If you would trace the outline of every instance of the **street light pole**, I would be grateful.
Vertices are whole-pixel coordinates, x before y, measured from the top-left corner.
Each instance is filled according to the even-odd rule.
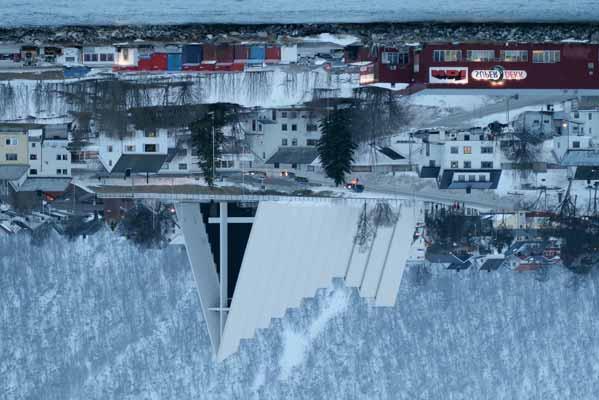
[[[212,181],[214,184],[215,178],[215,120],[214,111],[212,114]]]

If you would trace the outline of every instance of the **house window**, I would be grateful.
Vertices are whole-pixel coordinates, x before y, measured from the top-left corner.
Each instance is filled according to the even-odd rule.
[[[450,167],[453,169],[455,169],[459,168],[459,164],[458,161],[451,161],[450,163]]]
[[[288,128],[287,124],[282,124],[282,131],[287,131],[288,129]]]
[[[580,141],[574,141],[573,144],[573,148],[578,149],[576,148],[580,148]]]
[[[62,169],[62,173],[63,175],[67,175],[67,169]]]
[[[123,48],[122,51],[123,60],[126,61],[128,60],[129,53],[128,48]]]
[[[108,163],[109,166],[112,166],[113,164],[112,160],[109,160]]]
[[[31,143],[31,147],[34,148],[36,148],[36,143]]]
[[[592,113],[589,113],[588,116],[588,120],[592,120]]]
[[[467,60],[471,62],[490,62],[495,60],[495,51],[493,50],[467,50]]]
[[[296,138],[293,138],[292,141],[292,146],[297,146],[298,142]]]
[[[144,133],[145,137],[151,138],[155,138],[157,136],[156,131],[145,131]]]
[[[252,120],[252,131],[256,131],[256,120]]]
[[[464,141],[469,141],[470,139],[470,135],[464,135]]]
[[[316,139],[307,139],[306,142],[307,146],[317,146],[318,142],[318,140]]]
[[[275,169],[279,169],[280,167],[280,163],[274,163],[274,167]]]
[[[154,153],[152,152],[157,152],[157,144],[144,144],[144,152],[149,152]]]
[[[462,50],[433,50],[433,62],[454,62],[461,61],[462,57]]]
[[[61,175],[62,174],[62,170],[61,169],[57,169],[56,172],[57,175]]]
[[[272,120],[276,121],[276,110],[272,110]]]
[[[528,62],[528,51],[526,50],[501,50],[500,55],[501,60],[505,62]]]
[[[493,162],[489,161],[485,161],[481,162],[481,168],[493,168]]]
[[[62,156],[62,160],[66,160],[64,161],[68,160],[68,154],[63,154]]]
[[[113,152],[113,147],[112,145],[108,145],[107,148],[108,152]]]
[[[179,163],[178,165],[178,169],[181,170],[187,170],[188,168],[188,167],[187,163]]]
[[[262,124],[258,124],[258,131],[260,131],[261,133],[262,129]]]
[[[450,149],[450,153],[453,154],[458,154],[458,147],[456,146],[452,146]]]
[[[282,146],[287,146],[288,144],[288,139],[284,138],[282,140]]]
[[[469,161],[464,161],[464,168],[467,169],[471,168],[471,162]]]
[[[60,161],[62,159],[61,155],[56,155],[56,160]]]
[[[309,132],[317,131],[318,130],[318,126],[315,124],[307,124],[306,129]]]
[[[403,65],[408,64],[409,60],[409,53],[406,51],[399,52],[382,52],[382,64],[399,65]]]
[[[37,160],[37,154],[30,154],[30,160]]]
[[[19,156],[15,153],[7,153],[5,156],[5,160],[8,161],[17,161],[18,157]]]
[[[533,58],[532,56],[533,63],[560,63],[560,50],[533,50]]]
[[[580,118],[580,116],[579,112],[575,112],[574,114],[574,118],[576,119]]]
[[[475,182],[476,180],[476,175],[470,175],[469,174],[468,179],[470,182]]]
[[[135,152],[135,145],[126,145],[125,150],[127,152]]]
[[[13,137],[9,138],[7,138],[5,143],[6,143],[7,146],[14,146],[18,145],[18,139]]]
[[[297,131],[297,124],[292,124],[291,126],[291,130],[293,131]]]
[[[283,118],[287,118],[287,113],[288,112],[284,111],[282,112],[281,113],[281,117]]]
[[[486,175],[479,175],[479,181],[481,182],[485,182],[486,180]]]
[[[492,154],[493,152],[493,147],[489,146],[485,146],[481,147],[481,153],[486,154]]]
[[[472,147],[470,146],[464,146],[463,149],[464,154],[472,154]]]
[[[37,175],[37,169],[30,169],[30,175]]]
[[[458,175],[458,181],[461,182],[465,182],[465,175]]]

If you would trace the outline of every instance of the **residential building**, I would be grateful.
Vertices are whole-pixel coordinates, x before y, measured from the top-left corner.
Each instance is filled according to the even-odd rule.
[[[43,128],[29,129],[28,133],[29,139],[29,166],[28,177],[58,177],[62,178],[71,176],[71,156],[68,149],[69,139],[69,124],[56,124],[54,125],[47,125]]]
[[[86,46],[82,48],[82,60],[84,65],[91,67],[110,67],[114,64],[116,51],[114,46]]]
[[[316,147],[321,134],[319,124],[320,114],[307,108],[287,108],[262,110],[252,113],[242,125],[243,132],[248,143],[258,162],[271,165],[275,168],[281,168],[304,169],[317,158]]]
[[[496,189],[501,175],[501,163],[502,157],[499,144],[488,130],[476,129],[475,130],[456,132],[445,131],[431,132],[427,133],[424,140],[424,154],[421,158],[419,167],[420,177],[427,178],[436,178],[440,189]]]
[[[516,134],[520,133],[541,139],[548,139],[555,136],[566,135],[576,135],[581,133],[582,123],[575,119],[571,119],[567,112],[550,110],[532,111],[526,111],[518,115],[513,124]]]
[[[109,174],[144,173],[155,173],[159,171],[166,160],[168,156],[169,140],[169,134],[167,129],[162,128],[141,130],[135,129],[130,125],[128,132],[119,137],[112,136],[105,134],[100,135],[97,142],[98,146],[98,157],[103,166]]]
[[[0,126],[0,181],[10,181],[17,180],[24,176],[29,168],[28,157],[28,138],[26,129],[16,126]]]
[[[581,124],[581,134],[592,136],[599,139],[599,97],[583,97],[576,101],[571,114],[572,121],[575,121]]]

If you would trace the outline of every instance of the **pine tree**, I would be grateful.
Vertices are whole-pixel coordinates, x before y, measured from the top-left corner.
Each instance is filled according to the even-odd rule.
[[[206,113],[203,117],[191,123],[190,128],[192,135],[192,143],[193,147],[197,152],[199,160],[199,166],[202,171],[204,178],[210,187],[214,187],[214,179],[215,173],[213,160],[218,160],[222,155],[222,147],[224,140],[224,135],[222,129],[225,125],[235,120],[237,116],[236,111],[236,107],[228,104],[215,104],[210,106],[210,111]]]
[[[353,140],[351,132],[352,126],[351,112],[347,109],[335,109],[322,119],[320,123],[321,131],[321,138],[318,145],[318,151],[322,165],[328,177],[332,178],[337,186],[345,182],[345,175],[351,173],[351,165],[354,160],[353,154],[357,147]]]

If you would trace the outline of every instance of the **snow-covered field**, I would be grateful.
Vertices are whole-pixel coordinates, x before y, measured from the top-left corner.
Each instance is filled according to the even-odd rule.
[[[546,275],[502,271],[495,273],[406,270],[395,308],[372,308],[356,292],[334,284],[259,334],[255,340],[242,343],[240,352],[221,364],[215,364],[184,249],[175,246],[162,250],[141,250],[107,231],[73,242],[58,237],[32,243],[26,236],[0,236],[0,398],[13,400],[28,399],[60,400],[81,399],[387,399],[595,399],[599,388],[599,335],[597,289],[599,285],[599,274],[577,275],[557,269]]]
[[[204,0],[172,0],[167,3],[157,0],[80,0],[76,2],[61,0],[48,1],[44,0],[4,0],[2,4],[3,16],[0,26],[86,24],[133,24],[212,23],[278,23],[357,22],[390,21],[539,21],[586,21],[599,19],[599,8],[594,0],[553,0],[539,1],[505,0],[500,2],[493,0],[407,0],[403,1],[387,0],[376,0],[366,3],[362,0],[336,0],[325,2],[318,0],[293,1],[289,0],[222,0],[218,1]]]

